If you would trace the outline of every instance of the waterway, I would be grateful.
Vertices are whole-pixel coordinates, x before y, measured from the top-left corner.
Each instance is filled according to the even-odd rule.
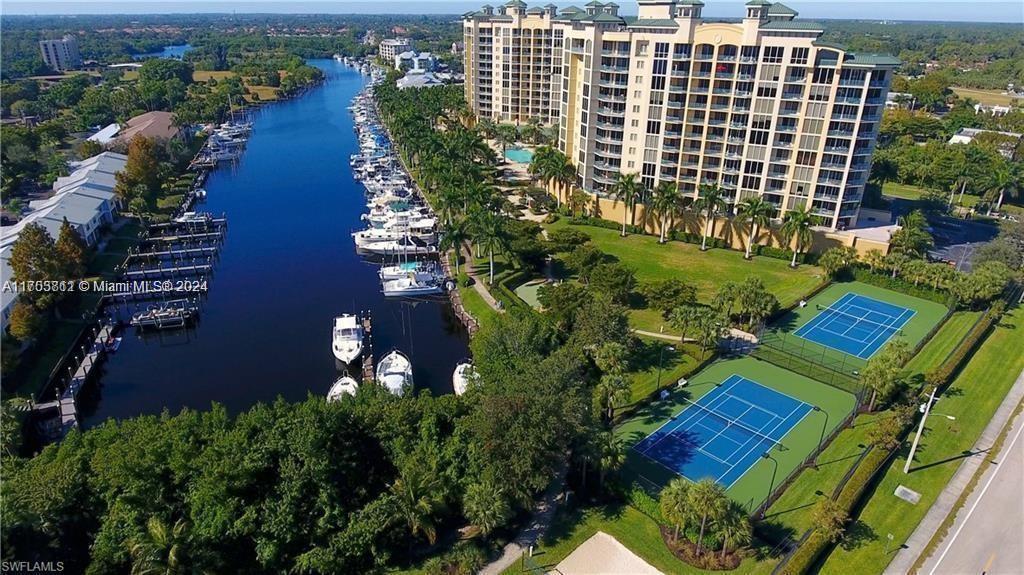
[[[218,401],[234,412],[280,397],[299,401],[309,393],[322,397],[339,373],[330,349],[332,317],[350,311],[371,310],[373,319],[373,345],[376,359],[395,347],[411,357],[417,389],[439,394],[452,392],[451,375],[457,362],[468,355],[468,337],[445,301],[408,303],[382,297],[376,268],[356,256],[350,233],[360,228],[365,205],[362,187],[351,175],[347,158],[358,150],[351,116],[345,109],[367,80],[355,71],[330,59],[310,62],[326,72],[327,82],[295,99],[267,105],[255,114],[253,136],[236,167],[219,167],[207,180],[208,201],[201,209],[228,215],[228,231],[196,329],[142,337],[129,329],[119,351],[109,359],[94,398],[85,403],[86,427],[110,417],[120,418],[188,407],[203,409]]]
[[[141,60],[151,58],[174,59],[182,59],[187,52],[194,48],[189,44],[185,44],[181,45],[170,45],[166,46],[160,51],[134,55],[134,60]]]

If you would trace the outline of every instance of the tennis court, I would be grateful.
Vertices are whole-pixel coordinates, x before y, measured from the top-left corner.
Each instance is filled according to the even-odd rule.
[[[796,331],[794,335],[827,347],[863,359],[869,359],[910,321],[916,312],[912,309],[888,303],[862,295],[849,292],[828,307],[818,306],[819,313]]]
[[[774,448],[787,449],[781,440],[815,407],[734,373],[696,402],[691,402],[679,413],[633,447],[636,451],[664,467],[693,481],[709,476],[728,489],[754,465],[764,453]]]

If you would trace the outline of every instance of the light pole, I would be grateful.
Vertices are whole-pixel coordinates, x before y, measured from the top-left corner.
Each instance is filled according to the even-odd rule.
[[[934,386],[927,402],[921,406],[922,413],[922,417],[903,470],[905,474],[909,473],[910,467],[921,436],[922,435],[926,420],[930,412],[931,407],[935,400],[935,396],[937,389]]]
[[[814,411],[822,413],[824,416],[824,420],[819,439],[819,441],[816,455],[815,456],[815,465],[817,465],[817,458],[820,454],[822,448],[824,437],[828,426],[829,418],[829,413],[818,406],[811,406]]]
[[[772,461],[773,465],[773,470],[770,482],[768,493],[762,508],[761,515],[762,520],[764,518],[768,507],[770,503],[770,499],[774,489],[774,484],[778,467],[777,461],[767,451],[761,454],[761,457]]]
[[[672,345],[666,346],[662,345],[660,349],[659,356],[659,360],[658,371],[657,376],[656,389],[660,390],[660,384],[663,365],[663,356],[666,349],[673,352],[676,350]]]

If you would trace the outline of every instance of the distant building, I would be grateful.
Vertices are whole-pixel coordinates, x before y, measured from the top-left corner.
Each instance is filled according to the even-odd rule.
[[[65,35],[61,40],[43,40],[39,42],[41,52],[44,63],[50,68],[57,71],[64,71],[77,69],[81,67],[82,61],[78,46],[77,39],[71,35]]]
[[[399,70],[431,71],[435,68],[436,62],[436,58],[429,52],[418,53],[414,51],[405,51],[394,56],[394,67]]]
[[[104,127],[94,134],[88,137],[86,140],[96,142],[102,145],[105,145],[114,140],[121,128],[120,125],[115,122]]]
[[[147,138],[154,138],[162,140],[170,140],[178,138],[181,133],[181,128],[175,125],[172,113],[163,111],[153,111],[136,116],[128,120],[127,124],[116,139],[118,143],[128,144],[135,136],[140,135]]]
[[[417,88],[443,86],[445,82],[434,74],[430,72],[425,72],[418,70],[412,70],[403,77],[398,79],[396,83],[397,88],[401,90],[412,88]]]
[[[378,54],[380,58],[387,62],[393,62],[396,55],[413,50],[413,45],[411,40],[403,38],[395,38],[382,40],[378,47]]]
[[[962,128],[948,140],[948,144],[969,144],[980,135],[985,134],[994,134],[1002,137],[1005,141],[997,146],[999,153],[1007,159],[1013,159],[1014,153],[1024,134],[971,128]]]
[[[994,116],[1003,116],[1007,114],[1012,110],[1011,106],[989,105],[984,105],[979,103],[974,105],[974,109],[977,115],[982,113]]]
[[[888,92],[885,105],[886,109],[910,109],[914,100],[913,95],[909,93],[893,92]]]
[[[461,54],[464,50],[464,44],[461,42],[454,42],[451,44],[450,53],[453,55],[457,55]]]

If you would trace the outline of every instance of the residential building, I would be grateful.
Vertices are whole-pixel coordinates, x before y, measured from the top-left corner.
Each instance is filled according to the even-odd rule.
[[[950,144],[970,144],[977,138],[981,136],[988,139],[996,144],[996,148],[1002,156],[1009,160],[1013,159],[1024,135],[1019,133],[970,128],[963,127],[947,141]]]
[[[1008,105],[985,105],[978,103],[974,105],[975,114],[985,114],[998,117],[1006,115],[1012,111],[1012,107]]]
[[[539,118],[545,124],[555,123],[559,113],[559,91],[561,84],[564,26],[556,26],[557,7],[551,3],[543,8],[529,8],[520,0],[512,0],[496,9],[486,4],[480,11],[463,14],[464,34],[465,96],[470,108],[479,116],[502,122],[525,122],[532,118]]]
[[[60,72],[81,68],[82,62],[76,37],[72,35],[65,35],[62,39],[56,40],[43,40],[39,42],[42,58],[45,64],[52,69]]]
[[[528,10],[517,0],[513,0],[496,14],[489,7],[463,16],[467,100],[478,115],[502,121],[523,121],[533,116],[558,125],[558,146],[577,166],[579,186],[590,193],[608,195],[619,173],[637,173],[648,190],[663,181],[677,182],[684,194],[696,199],[700,184],[718,184],[732,205],[759,195],[783,212],[808,206],[832,230],[855,225],[896,60],[890,56],[854,53],[820,39],[825,29],[819,24],[797,20],[797,12],[781,3],[750,0],[741,22],[712,22],[701,19],[702,0],[640,0],[638,16],[619,16],[617,3],[592,1],[583,8]],[[550,61],[550,112],[523,105],[523,71]],[[532,17],[536,27],[524,28],[523,22]]]
[[[116,183],[116,173],[124,169],[127,162],[127,156],[110,152],[105,152],[91,158],[70,164],[71,174],[57,179],[53,187],[54,193],[51,197],[30,202],[29,206],[32,210],[15,225],[0,228],[0,270],[5,281],[12,276],[8,262],[12,248],[25,226],[31,223],[41,225],[53,239],[57,238],[64,220],[69,223],[89,246],[94,246],[98,243],[101,230],[115,220],[117,209],[117,202],[114,190]],[[14,293],[4,293],[0,302],[0,332],[7,327],[11,310],[17,298]]]
[[[378,46],[378,55],[384,62],[393,62],[396,55],[413,50],[413,45],[411,40],[403,38],[396,38],[392,39],[385,39],[380,42]]]
[[[394,69],[403,70],[432,71],[436,65],[436,58],[429,52],[424,52],[420,53],[409,50],[396,55],[394,59]]]
[[[142,137],[163,140],[170,140],[180,137],[182,132],[181,128],[175,124],[173,114],[165,111],[154,111],[141,114],[130,119],[115,140],[119,143],[128,144],[137,135]]]
[[[424,72],[420,70],[414,70],[409,72],[404,76],[396,80],[396,87],[401,90],[412,88],[435,87],[442,86],[446,83],[431,72]]]

